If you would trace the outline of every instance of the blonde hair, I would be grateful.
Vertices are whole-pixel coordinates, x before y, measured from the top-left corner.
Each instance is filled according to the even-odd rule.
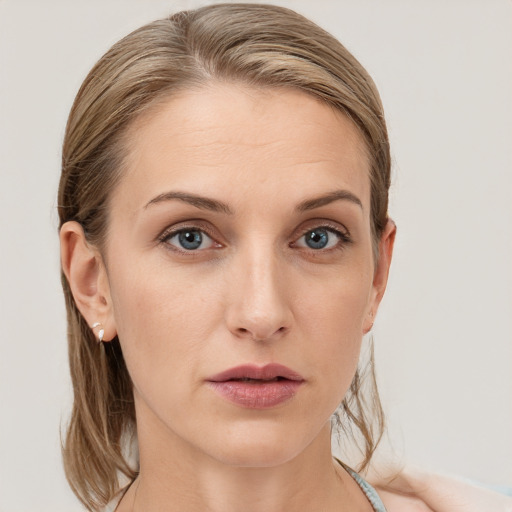
[[[375,248],[386,223],[390,169],[389,143],[380,98],[371,78],[355,58],[332,36],[307,19],[290,10],[270,5],[246,4],[221,4],[176,14],[141,27],[115,44],[95,65],[80,88],[70,113],[64,141],[58,201],[60,224],[73,220],[81,224],[89,242],[102,249],[108,227],[109,197],[122,174],[123,162],[128,150],[124,139],[131,124],[153,106],[181,91],[217,80],[242,82],[254,87],[293,87],[315,97],[348,116],[358,128],[365,142],[370,164],[372,234]],[[67,306],[69,358],[74,394],[74,405],[62,448],[66,474],[73,491],[89,510],[98,511],[120,491],[120,475],[134,479],[138,469],[131,467],[126,458],[126,444],[136,431],[132,386],[117,338],[104,346],[98,345],[75,303],[66,278],[61,276]],[[367,465],[383,431],[382,409],[374,385],[368,404],[360,391],[361,377],[358,371],[336,417],[347,433],[355,428],[363,436],[363,468]],[[375,382],[372,356],[370,362],[370,384]]]

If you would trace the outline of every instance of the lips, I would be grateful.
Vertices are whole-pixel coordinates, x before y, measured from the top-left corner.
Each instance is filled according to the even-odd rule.
[[[208,381],[215,382],[223,382],[233,380],[247,380],[270,381],[272,380],[285,379],[293,381],[303,381],[304,379],[301,375],[282,365],[273,363],[260,367],[252,365],[244,365],[232,368],[215,375],[207,379]]]
[[[297,392],[304,381],[302,376],[285,366],[273,363],[260,367],[252,365],[244,365],[232,368],[210,377],[207,380],[208,385],[221,396],[234,404],[247,408],[264,409],[276,406],[291,399]]]

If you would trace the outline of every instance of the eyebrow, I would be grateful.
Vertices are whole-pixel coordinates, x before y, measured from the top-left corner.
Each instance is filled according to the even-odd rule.
[[[144,207],[145,209],[152,205],[171,200],[179,200],[201,209],[221,213],[232,215],[233,212],[226,203],[206,197],[193,194],[176,191],[163,193],[150,200]]]
[[[319,196],[315,198],[306,200],[300,203],[296,208],[296,210],[302,212],[307,211],[324,206],[338,200],[348,201],[353,203],[357,205],[363,210],[363,206],[361,200],[355,195],[351,192],[347,190],[336,190],[327,194]]]
[[[194,194],[176,191],[171,191],[159,195],[149,201],[143,208],[146,209],[151,205],[172,200],[179,200],[198,208],[224,214],[233,215],[233,212],[227,204],[221,201]],[[362,209],[362,203],[358,197],[349,191],[345,190],[335,190],[335,191],[310,199],[303,201],[296,206],[296,211],[303,212],[312,210],[329,204],[339,200],[352,202],[357,205]]]

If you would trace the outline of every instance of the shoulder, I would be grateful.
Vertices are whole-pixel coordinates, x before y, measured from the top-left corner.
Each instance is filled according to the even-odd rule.
[[[392,491],[375,488],[385,507],[387,512],[432,512],[432,509],[423,501],[417,497],[405,495]]]
[[[378,481],[374,484],[388,512],[400,512],[404,511],[425,512],[431,511],[440,512],[512,512],[512,498],[483,487],[478,486],[455,477],[420,470],[416,468],[405,468],[390,480]]]

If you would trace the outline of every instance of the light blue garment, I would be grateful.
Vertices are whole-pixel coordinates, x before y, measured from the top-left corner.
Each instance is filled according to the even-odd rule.
[[[344,464],[338,459],[336,458],[337,462],[350,474],[359,486],[366,496],[371,504],[375,512],[387,512],[382,501],[373,487],[358,474],[350,468]]]

